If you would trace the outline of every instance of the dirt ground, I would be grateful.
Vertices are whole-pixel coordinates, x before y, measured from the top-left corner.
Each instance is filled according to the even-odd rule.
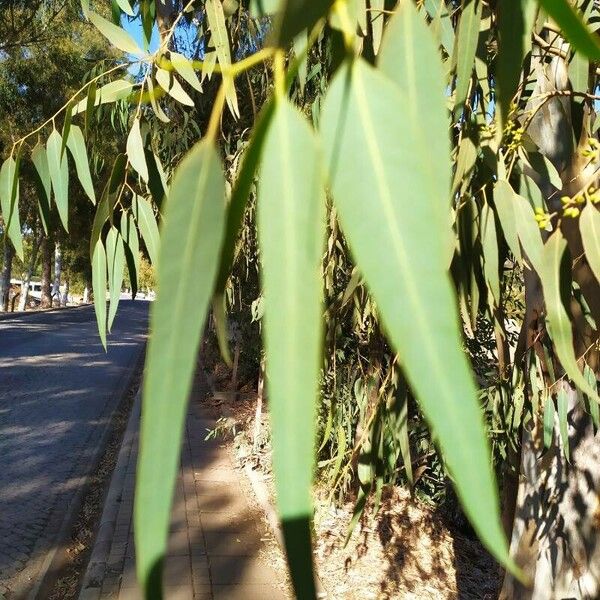
[[[335,600],[384,600],[388,599],[425,600],[492,600],[497,597],[501,576],[496,564],[480,543],[452,526],[444,515],[418,501],[405,488],[395,487],[385,491],[379,512],[375,515],[368,510],[344,548],[344,542],[354,506],[350,501],[338,508],[328,505],[326,490],[316,490],[316,536],[315,561],[324,598]],[[227,418],[223,422],[222,434],[228,432],[240,469],[248,463],[257,471],[265,485],[274,505],[274,491],[270,468],[268,433],[263,423],[257,442],[258,452],[252,452],[256,406],[256,395],[253,389],[242,389],[236,400],[217,395],[216,405]],[[227,390],[227,375],[219,369],[212,374],[214,389]],[[272,560],[274,565],[283,568],[281,553],[274,545]]]

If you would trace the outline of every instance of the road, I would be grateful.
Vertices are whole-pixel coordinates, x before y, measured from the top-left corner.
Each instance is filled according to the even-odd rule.
[[[30,581],[35,581],[45,560],[56,543],[56,538],[69,506],[80,489],[123,387],[127,382],[142,347],[147,329],[148,302],[121,302],[109,341],[108,353],[104,352],[98,337],[94,312],[91,306],[0,320],[0,596],[14,597]]]

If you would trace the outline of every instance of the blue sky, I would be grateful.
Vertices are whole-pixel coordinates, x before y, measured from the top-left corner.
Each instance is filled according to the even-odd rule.
[[[140,48],[144,48],[144,37],[141,19],[138,17],[133,20],[124,16],[122,19],[122,27],[129,32],[140,47]],[[159,47],[159,34],[156,26],[155,25],[150,44],[149,51],[153,52]]]

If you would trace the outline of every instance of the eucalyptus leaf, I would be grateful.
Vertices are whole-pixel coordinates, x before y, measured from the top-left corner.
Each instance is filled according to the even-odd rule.
[[[105,249],[101,239],[98,239],[95,245],[92,256],[92,283],[94,299],[94,304],[99,334],[103,346],[106,351],[107,345],[106,339],[107,321],[106,292],[107,290],[107,265]]]
[[[579,226],[581,238],[587,261],[592,271],[598,282],[600,282],[600,213],[594,204],[588,202],[582,211],[579,221]]]
[[[215,282],[225,216],[225,181],[217,149],[207,140],[196,145],[181,162],[175,173],[165,205],[165,223],[162,233],[163,241],[157,270],[158,294],[151,311],[150,337],[143,391],[142,421],[134,507],[135,535],[138,579],[146,597],[161,597],[161,568],[165,555],[173,492],[179,464],[179,456],[187,402],[195,369],[200,339]]]
[[[500,561],[513,569],[500,520],[496,485],[490,466],[489,452],[472,373],[462,350],[455,296],[447,273],[445,241],[449,235],[439,216],[438,201],[450,194],[450,170],[442,167],[432,174],[422,160],[431,138],[414,124],[408,98],[384,76],[360,60],[337,73],[330,87],[323,112],[322,127],[334,200],[345,236],[377,304],[384,326],[399,356],[408,380],[440,444],[466,513],[483,542]],[[430,89],[421,108],[428,115],[439,109],[439,89]],[[445,139],[446,128],[437,133],[434,139]]]
[[[68,209],[69,187],[69,173],[67,157],[65,156],[61,158],[62,139],[60,134],[54,128],[47,141],[47,157],[54,198],[62,224],[68,233]]]
[[[95,205],[96,202],[95,193],[92,181],[85,142],[81,129],[77,125],[72,125],[70,129],[67,145],[74,160],[79,180],[86,194]]]
[[[130,163],[134,170],[139,174],[143,181],[148,182],[149,178],[148,165],[147,166],[144,150],[144,146],[140,128],[140,118],[135,118],[129,133],[126,146],[127,154]]]
[[[311,491],[314,462],[316,401],[318,393],[321,362],[321,318],[322,284],[319,269],[324,244],[325,224],[325,201],[321,168],[322,162],[315,137],[304,117],[282,98],[277,104],[264,146],[258,192],[258,225],[262,264],[265,309],[264,326],[267,372],[274,454],[273,459],[278,505],[293,584],[298,598],[316,598],[312,568],[311,535],[312,506]]]
[[[132,211],[147,249],[151,262],[154,266],[158,266],[158,253],[160,245],[160,238],[157,224],[153,209],[149,202],[141,196],[135,195],[132,201]]]

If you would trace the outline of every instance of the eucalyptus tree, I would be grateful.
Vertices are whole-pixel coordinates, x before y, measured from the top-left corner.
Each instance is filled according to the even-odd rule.
[[[426,418],[465,511],[481,541],[507,570],[504,597],[599,597],[595,514],[598,490],[598,314],[600,261],[597,171],[600,156],[594,107],[600,49],[597,4],[586,0],[465,0],[386,3],[381,0],[294,1],[239,3],[195,0],[186,4],[119,1],[111,22],[83,1],[82,12],[105,37],[141,67],[139,77],[130,76],[126,61],[93,76],[60,112],[65,124],[59,133],[54,120],[43,123],[49,182],[62,215],[68,206],[64,146],[70,149],[82,186],[96,205],[89,246],[99,335],[106,344],[127,264],[132,282],[137,278],[140,239],[157,269],[158,298],[152,309],[135,508],[138,574],[147,598],[158,598],[184,417],[203,326],[211,304],[220,333],[226,331],[223,299],[247,202],[257,180],[257,221],[264,309],[264,334],[278,504],[293,584],[299,598],[315,598],[311,555],[312,481],[315,467],[316,407],[322,361],[323,281],[328,281],[326,232],[340,229],[339,248],[348,247],[357,270],[341,299],[367,293],[393,355],[383,379],[414,395]],[[91,190],[84,133],[93,114],[112,105],[129,132],[100,197]],[[248,104],[241,90],[247,72],[266,71],[264,104],[228,183],[224,168],[223,119],[243,119]],[[175,122],[182,130],[205,89],[210,89],[210,117],[201,123],[202,139],[165,173],[156,139]],[[484,315],[494,328],[497,366],[478,391],[464,348]],[[2,211],[6,222],[17,205],[18,158],[27,138],[18,140],[3,166]],[[271,25],[263,45],[240,57],[232,49],[233,31],[239,22]],[[372,444],[370,463],[357,463],[363,507],[367,492],[380,490],[380,466],[386,462],[386,446]],[[142,18],[147,36],[157,21],[162,38],[152,54],[120,27],[121,12]],[[201,57],[185,57],[172,45],[178,25],[188,19],[206,44]],[[308,120],[307,94],[298,93],[317,65],[324,76]],[[501,439],[502,507],[487,439]],[[513,310],[514,282],[525,284],[524,313]],[[372,426],[389,397],[373,392]],[[511,318],[523,325],[516,348],[509,345]],[[407,436],[399,421],[388,421],[388,436]],[[494,415],[488,432],[483,419],[481,396]],[[9,237],[18,246],[21,231],[8,226]]]

